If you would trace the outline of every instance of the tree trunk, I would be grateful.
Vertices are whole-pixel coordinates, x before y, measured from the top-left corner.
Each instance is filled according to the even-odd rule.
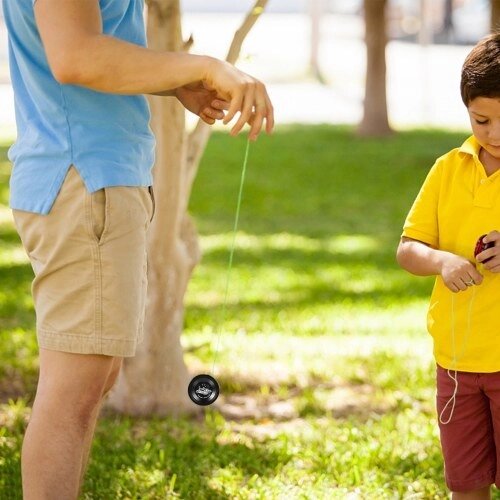
[[[321,39],[321,21],[324,11],[324,0],[309,0],[309,7],[311,32],[310,43],[310,75],[321,83],[325,83],[325,80],[320,69],[319,58],[319,54]]]
[[[119,378],[107,401],[107,406],[131,415],[172,414],[196,411],[187,394],[190,375],[184,362],[180,338],[183,320],[183,298],[192,270],[200,258],[196,232],[183,208],[185,204],[183,199],[186,165],[187,139],[184,108],[175,98],[155,96],[148,96],[152,115],[151,126],[157,139],[156,160],[153,172],[154,178],[155,214],[148,233],[148,293],[144,323],[144,341],[139,346],[135,357],[125,359]],[[182,51],[184,47],[181,32],[181,16],[179,0],[148,0],[147,28],[149,49],[170,51]]]
[[[201,257],[197,231],[191,218],[187,212],[192,185],[196,176],[198,165],[212,129],[200,119],[194,131],[188,136],[185,126],[185,112],[183,106],[173,97],[148,96],[152,115],[151,125],[157,140],[156,160],[154,170],[155,214],[148,233],[148,293],[144,323],[144,340],[139,346],[135,357],[125,359],[118,379],[106,402],[106,406],[116,411],[132,415],[172,415],[201,413],[203,409],[192,402],[187,393],[188,384],[193,375],[189,373],[183,358],[183,350],[180,340],[184,318],[184,296],[193,270]],[[147,23],[148,45],[151,49],[169,51],[187,51],[192,43],[192,38],[184,44],[181,32],[181,16],[179,0],[147,0],[148,8]],[[230,49],[227,60],[234,64],[238,57],[244,39],[269,0],[258,0],[236,35]]]
[[[453,0],[445,0],[445,4],[443,22],[443,28],[445,32],[445,33],[449,33],[453,32],[454,28],[453,19]]]
[[[500,31],[500,0],[491,0],[491,20],[490,29],[492,33],[496,33]]]
[[[367,52],[367,63],[364,108],[363,118],[358,128],[358,134],[364,136],[384,136],[392,133],[388,120],[386,92],[386,63],[385,52],[387,41],[385,11],[387,0],[364,0],[365,26],[365,37]]]

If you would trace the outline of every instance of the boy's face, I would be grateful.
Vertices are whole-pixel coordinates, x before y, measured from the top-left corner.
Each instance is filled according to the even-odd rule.
[[[490,154],[495,158],[500,159],[500,98],[481,97],[477,97],[471,101],[467,107],[471,123],[472,131],[479,144]]]

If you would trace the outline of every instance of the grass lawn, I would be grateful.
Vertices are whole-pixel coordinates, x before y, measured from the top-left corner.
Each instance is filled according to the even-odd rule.
[[[435,130],[408,130],[386,140],[356,139],[351,128],[327,126],[287,126],[251,145],[226,317],[217,358],[217,374],[221,385],[221,409],[208,407],[202,420],[163,418],[139,419],[105,414],[99,421],[84,490],[83,499],[337,499],[447,498],[435,410],[435,366],[425,318],[433,278],[416,278],[399,269],[394,255],[406,214],[434,159],[463,142],[468,134]],[[37,364],[33,306],[30,291],[32,271],[12,224],[8,202],[9,164],[6,157],[8,143],[0,144],[0,499],[20,498],[20,458],[21,442],[36,388]],[[188,290],[184,345],[198,347],[185,355],[189,366],[211,370],[220,318],[237,193],[246,138],[213,133],[196,180],[190,206],[201,236],[204,257],[194,274]]]

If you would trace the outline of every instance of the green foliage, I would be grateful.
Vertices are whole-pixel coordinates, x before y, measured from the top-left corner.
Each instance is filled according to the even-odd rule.
[[[203,257],[194,274],[187,292],[184,343],[189,366],[211,368],[220,331],[217,377],[221,385],[221,398],[239,408],[239,418],[209,407],[201,419],[155,417],[147,419],[105,415],[99,420],[82,499],[147,499],[170,498],[201,499],[247,499],[446,498],[434,400],[434,369],[431,341],[425,329],[425,314],[433,279],[413,277],[396,267],[395,252],[405,216],[434,159],[462,142],[467,135],[435,130],[406,131],[386,140],[357,139],[350,128],[326,126],[287,126],[252,143],[225,320],[221,316],[238,185],[246,139],[215,132],[208,147],[195,183],[189,207],[200,232]],[[20,498],[20,449],[36,387],[37,357],[33,306],[30,294],[31,270],[7,210],[9,172],[5,145],[0,152],[0,403],[0,498]]]

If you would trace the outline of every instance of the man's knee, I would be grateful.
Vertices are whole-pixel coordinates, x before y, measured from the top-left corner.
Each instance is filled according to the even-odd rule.
[[[68,419],[85,426],[94,418],[105,391],[118,374],[121,363],[116,362],[114,357],[101,355],[86,355],[40,349],[40,376],[38,385],[36,406],[45,408],[45,411],[61,419]]]
[[[123,358],[121,357],[115,357],[113,363],[112,367],[107,379],[102,396],[102,399],[104,399],[113,387],[117,379],[120,372],[122,366]]]

